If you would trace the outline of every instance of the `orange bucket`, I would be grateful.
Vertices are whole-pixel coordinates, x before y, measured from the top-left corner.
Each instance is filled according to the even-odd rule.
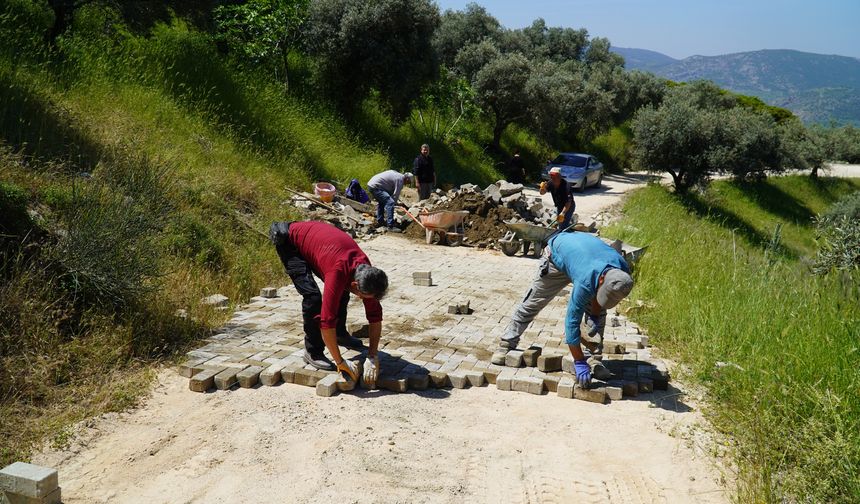
[[[332,202],[337,192],[335,186],[329,183],[319,182],[314,185],[314,194],[322,200],[322,201],[327,203]]]

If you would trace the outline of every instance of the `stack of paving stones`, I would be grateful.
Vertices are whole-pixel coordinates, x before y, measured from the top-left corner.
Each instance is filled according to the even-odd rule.
[[[494,385],[499,389],[537,394],[555,393],[562,397],[604,402],[667,388],[669,377],[665,364],[652,356],[647,338],[634,323],[612,311],[607,318],[603,362],[613,375],[610,381],[596,381],[587,391],[576,387],[568,347],[563,343],[564,317],[570,290],[565,288],[540,314],[521,337],[521,349],[505,355],[504,364],[493,364],[492,358],[511,312],[531,280],[533,261],[496,254],[415,244],[399,238],[386,238],[367,243],[363,250],[389,275],[390,291],[383,301],[384,319],[380,350],[380,375],[376,388],[396,392],[434,388],[464,388]],[[199,348],[188,353],[188,360],[179,366],[179,372],[190,379],[190,389],[199,392],[284,383],[316,387],[318,395],[330,396],[348,389],[348,384],[336,373],[316,370],[303,362],[303,336],[300,297],[292,286],[278,289],[267,288],[234,313],[232,320]],[[433,290],[413,286],[413,281],[430,277],[430,271],[415,272],[409,262],[399,259],[409,247],[421,252],[423,264],[433,264]],[[366,332],[361,301],[355,298],[350,301],[350,329],[356,336]],[[343,352],[344,357],[363,364],[363,354],[351,350]]]
[[[17,504],[61,504],[61,490],[58,483],[58,474],[57,470],[20,462],[16,462],[0,470],[0,503]]]

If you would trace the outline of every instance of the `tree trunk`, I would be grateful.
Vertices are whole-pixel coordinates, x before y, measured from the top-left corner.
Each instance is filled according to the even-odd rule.
[[[686,188],[682,182],[683,178],[683,174],[682,170],[677,173],[671,169],[667,170],[672,177],[675,188],[675,193],[682,193],[686,192]]]
[[[493,131],[493,137],[492,146],[497,152],[501,152],[500,142],[502,134],[508,123],[497,118]]]
[[[812,169],[810,175],[810,176],[812,179],[816,179],[818,178],[818,174],[819,166],[815,165]]]
[[[58,36],[64,32],[68,26],[74,6],[73,3],[67,0],[52,0],[49,3],[54,13],[54,21],[52,26],[48,33],[48,38],[47,42],[53,46]]]
[[[289,49],[285,48],[281,50],[283,69],[284,74],[283,79],[284,88],[289,91],[288,63],[288,57]]]

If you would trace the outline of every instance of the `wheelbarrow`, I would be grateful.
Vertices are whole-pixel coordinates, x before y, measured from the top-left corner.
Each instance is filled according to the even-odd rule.
[[[465,227],[464,220],[469,214],[467,210],[457,211],[447,211],[444,210],[418,214],[419,222],[425,230],[425,238],[427,244],[437,243],[442,244],[446,243],[450,246],[459,246],[463,241],[465,233]]]
[[[552,228],[526,223],[507,223],[506,221],[505,225],[509,230],[499,242],[500,247],[503,253],[508,256],[514,256],[521,247],[523,251],[523,255],[527,255],[531,244],[534,244],[534,255],[539,256],[546,243],[547,239],[556,231]]]

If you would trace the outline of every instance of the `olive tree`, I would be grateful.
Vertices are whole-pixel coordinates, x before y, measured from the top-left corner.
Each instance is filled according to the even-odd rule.
[[[274,63],[276,77],[284,82],[285,87],[289,87],[288,57],[291,50],[298,44],[301,26],[306,16],[309,0],[249,0],[244,3],[223,5],[216,8],[214,14],[216,29],[216,39],[224,44],[241,62],[256,65]]]
[[[441,17],[440,24],[433,38],[433,46],[442,64],[450,68],[454,66],[458,54],[464,47],[495,37],[501,30],[498,20],[488,13],[485,8],[470,2],[463,11],[447,10]]]
[[[492,146],[499,151],[501,136],[506,127],[513,122],[524,119],[527,115],[531,101],[526,86],[531,70],[531,62],[520,53],[504,54],[492,60],[477,72],[473,82],[477,100],[481,106],[492,114],[494,123]]]
[[[377,91],[381,102],[389,107],[395,118],[408,117],[411,103],[420,96],[422,88],[434,80],[438,72],[438,64],[435,58],[431,40],[440,20],[438,9],[430,0],[379,0],[371,2],[360,0],[317,0],[310,4],[308,17],[304,25],[304,39],[308,53],[315,58],[316,71],[318,84],[343,106],[354,106],[372,90]]]

